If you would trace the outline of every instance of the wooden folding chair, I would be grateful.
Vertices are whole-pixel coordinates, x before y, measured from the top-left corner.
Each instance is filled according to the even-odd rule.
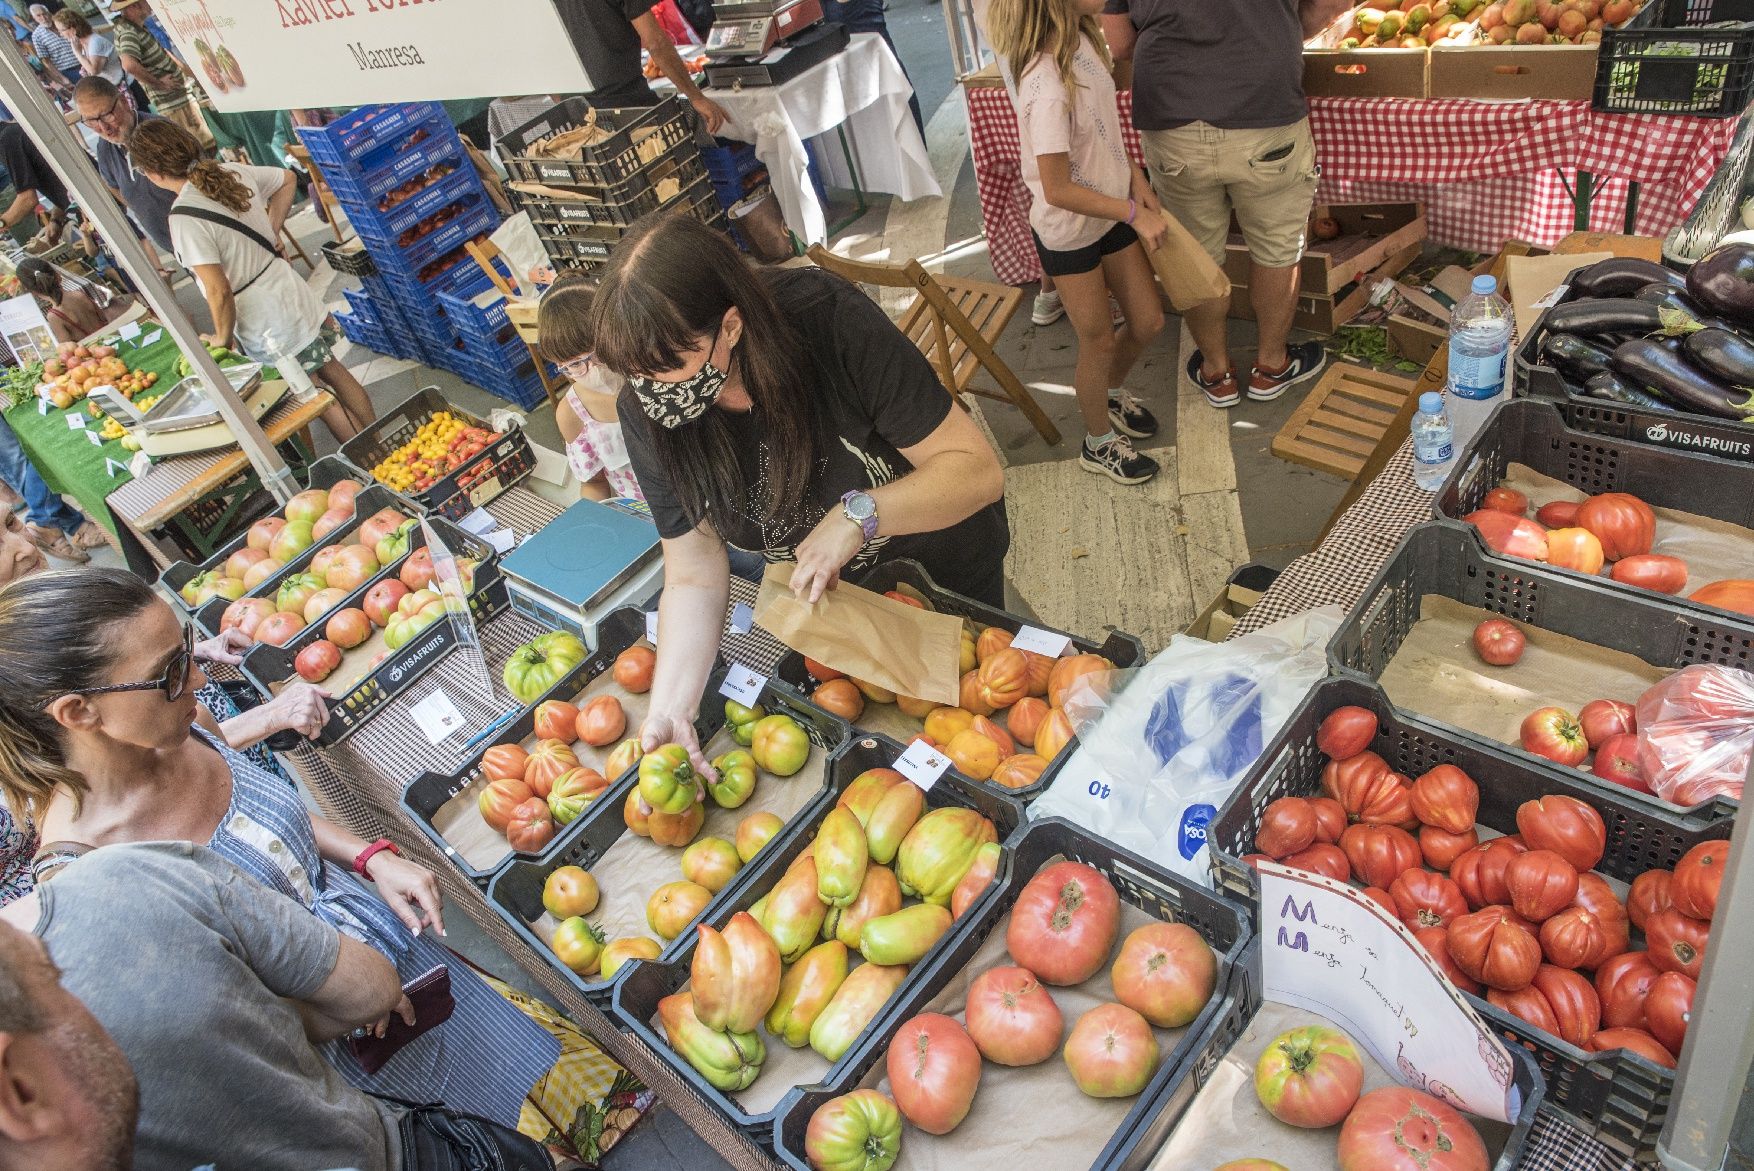
[[[312,192],[324,209],[328,222],[337,244],[343,243],[345,239],[341,226],[343,214],[338,201],[319,168],[313,161],[307,148],[297,143],[288,144],[287,153],[303,167],[310,180]]]
[[[508,302],[508,318],[533,357],[540,380],[551,403],[557,405],[567,386],[551,378],[538,346],[539,336],[534,313],[519,311],[533,305],[506,274],[494,263],[504,255],[491,239],[467,242],[464,248]]]
[[[993,347],[1022,302],[1022,290],[1000,283],[929,274],[915,259],[901,265],[854,260],[837,255],[818,243],[807,254],[818,266],[859,284],[914,290],[916,295],[895,324],[932,364],[946,390],[954,397],[966,392],[1016,406],[1048,444],[1059,444],[1061,434]],[[998,392],[972,385],[976,372],[983,367],[999,385]]]

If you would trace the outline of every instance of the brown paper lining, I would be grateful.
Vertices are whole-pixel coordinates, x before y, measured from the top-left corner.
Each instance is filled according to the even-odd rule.
[[[792,562],[768,565],[754,612],[756,622],[788,647],[848,675],[904,695],[953,706],[958,702],[961,618],[913,607],[843,582],[812,604],[800,602],[787,585],[796,567]]]
[[[1392,702],[1398,706],[1511,745],[1519,744],[1522,719],[1538,708],[1555,705],[1575,714],[1587,703],[1600,697],[1631,702],[1669,673],[1627,653],[1611,650],[1518,621],[1528,640],[1525,652],[1516,665],[1495,668],[1480,661],[1472,649],[1472,631],[1484,619],[1502,617],[1437,594],[1421,598],[1421,615],[1379,679]]]
[[[1280,1123],[1263,1109],[1253,1089],[1253,1066],[1272,1038],[1293,1027],[1332,1024],[1317,1014],[1275,1002],[1266,1002],[1199,1092],[1150,1166],[1151,1171],[1203,1171],[1232,1160],[1254,1157],[1271,1160],[1298,1171],[1320,1171],[1334,1167],[1338,1128],[1307,1130]],[[1490,1160],[1497,1160],[1512,1130],[1507,1124],[1468,1116],[1486,1145]],[[1361,1044],[1365,1091],[1397,1084]]]

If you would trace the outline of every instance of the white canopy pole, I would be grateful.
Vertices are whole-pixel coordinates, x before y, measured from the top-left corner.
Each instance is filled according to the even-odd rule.
[[[99,226],[110,249],[141,291],[163,327],[168,331],[208,389],[208,395],[265,485],[282,502],[302,488],[200,339],[199,331],[177,303],[172,292],[141,245],[129,220],[111,195],[77,135],[45,93],[15,44],[0,54],[0,92],[44,158],[62,178],[83,212]]]

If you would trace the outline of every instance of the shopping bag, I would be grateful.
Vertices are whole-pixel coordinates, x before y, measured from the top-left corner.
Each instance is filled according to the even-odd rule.
[[[1229,296],[1231,285],[1224,271],[1166,208],[1162,213],[1168,229],[1163,244],[1148,256],[1173,308],[1179,313],[1201,303]]]

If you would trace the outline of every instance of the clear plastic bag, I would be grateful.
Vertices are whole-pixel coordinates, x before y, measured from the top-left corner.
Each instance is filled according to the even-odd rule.
[[[1657,796],[1682,807],[1691,807],[1719,796],[1740,800],[1754,752],[1754,673],[1717,665],[1693,665],[1677,672],[1643,693],[1636,706],[1639,769]]]
[[[1189,879],[1211,885],[1206,829],[1235,787],[1327,668],[1326,648],[1344,614],[1336,607],[1324,607],[1218,645],[1180,635],[1142,668],[1084,676],[1073,685],[1063,706],[1081,742],[1051,787],[1030,806],[1030,817],[1062,816]]]

